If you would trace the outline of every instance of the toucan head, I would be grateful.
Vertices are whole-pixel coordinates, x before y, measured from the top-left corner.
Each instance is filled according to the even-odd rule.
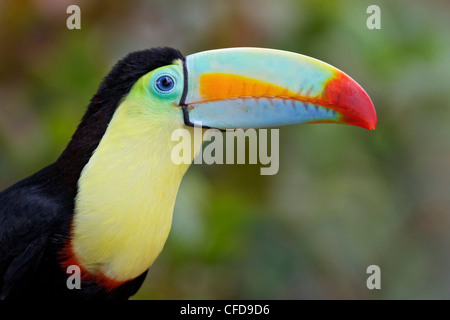
[[[61,157],[61,162],[69,163],[72,168],[77,167],[74,176],[78,174],[87,162],[102,138],[113,116],[124,99],[133,102],[128,113],[146,125],[146,120],[159,121],[159,125],[171,128],[200,125],[204,128],[215,128],[219,129],[275,127],[293,124],[322,123],[335,123],[353,125],[371,130],[375,129],[377,121],[376,111],[369,96],[359,84],[345,73],[326,63],[304,55],[279,50],[256,48],[234,48],[213,50],[196,53],[184,57],[178,50],[170,48],[155,48],[130,53],[116,64],[101,84],[71,141]],[[77,160],[72,158],[73,154],[78,154]]]
[[[142,118],[160,119],[162,123],[182,124],[190,127],[201,124],[203,128],[215,128],[219,129],[275,127],[293,124],[320,123],[337,123],[358,126],[371,130],[375,129],[377,121],[376,111],[369,96],[359,84],[345,73],[326,63],[304,55],[279,50],[256,48],[234,48],[205,51],[189,55],[185,57],[177,50],[170,48],[156,48],[131,53],[117,63],[101,84],[88,109],[68,149],[82,149],[89,158],[104,134],[113,115],[124,99],[135,100],[133,114]]]
[[[192,126],[198,123],[205,127],[221,129],[273,127],[292,124],[315,123],[338,123],[359,126],[370,130],[375,129],[377,120],[375,109],[369,97],[362,87],[345,73],[330,65],[316,59],[299,54],[279,50],[256,48],[229,48],[195,53],[186,57],[176,56],[169,64],[156,68],[142,76],[133,86],[131,93],[153,102],[151,106],[159,108],[156,112],[182,114],[185,125]]]
[[[315,123],[340,123],[362,127],[370,130],[375,129],[377,121],[375,109],[368,95],[358,83],[340,70],[322,61],[300,54],[279,50],[256,48],[236,48],[213,50],[196,53],[184,57],[176,50],[168,48],[158,48],[132,53],[118,63],[105,80],[96,96],[100,96],[103,104],[106,96],[112,95],[112,99],[122,98],[129,91],[132,96],[151,103],[153,115],[175,113],[182,117],[185,125],[192,126],[199,122],[205,127],[221,129],[273,127],[292,124]]]

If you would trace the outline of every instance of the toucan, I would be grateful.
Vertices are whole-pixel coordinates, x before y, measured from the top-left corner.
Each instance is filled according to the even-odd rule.
[[[69,143],[55,162],[0,193],[0,299],[42,298],[46,299],[123,300],[135,294],[143,282],[148,270],[162,250],[170,231],[175,200],[179,186],[189,164],[175,164],[171,159],[171,150],[177,142],[170,138],[173,131],[182,128],[192,131],[199,122],[204,127],[221,130],[275,127],[284,125],[310,123],[336,123],[353,125],[371,130],[376,128],[377,117],[373,103],[362,87],[348,75],[329,64],[304,55],[280,50],[248,47],[209,50],[184,56],[174,48],[158,47],[130,53],[115,64],[99,86]],[[68,277],[77,272],[80,277],[80,286],[69,287]]]

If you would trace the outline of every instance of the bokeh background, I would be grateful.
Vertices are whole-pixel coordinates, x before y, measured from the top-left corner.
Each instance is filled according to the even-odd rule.
[[[55,160],[68,142],[98,85],[115,62],[129,52],[156,46],[170,46],[180,49],[184,55],[208,49],[241,46],[269,47],[302,53],[325,61],[343,70],[359,82],[371,96],[378,112],[378,128],[371,132],[356,127],[333,125],[310,125],[280,128],[280,170],[275,176],[260,176],[260,165],[193,165],[183,179],[177,199],[172,230],[164,250],[150,270],[145,284],[133,299],[450,299],[450,196],[450,5],[448,1],[375,0],[307,1],[294,0],[160,1],[120,1],[2,0],[0,4],[0,191]],[[381,8],[381,30],[368,30],[366,7],[375,3]],[[72,3],[81,7],[81,30],[68,30],[66,9]],[[366,268],[373,263],[381,268],[381,290],[368,290]]]

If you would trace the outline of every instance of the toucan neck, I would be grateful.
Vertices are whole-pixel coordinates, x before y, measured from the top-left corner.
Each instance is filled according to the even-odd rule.
[[[75,200],[75,212],[72,226],[71,249],[83,268],[92,274],[105,276],[116,281],[126,281],[137,277],[150,267],[162,249],[170,230],[174,205],[179,185],[189,164],[175,164],[171,159],[171,153],[175,142],[171,142],[172,131],[183,126],[182,120],[169,122],[136,115],[130,109],[132,102],[125,101],[118,108],[98,146],[81,173],[78,183],[78,191]]]
[[[83,169],[89,161],[92,155],[98,146],[105,133],[114,112],[114,107],[103,108],[92,102],[89,106],[87,112],[78,126],[69,143],[55,163],[56,167],[61,174],[61,178],[65,183],[75,198],[77,190],[77,183]]]

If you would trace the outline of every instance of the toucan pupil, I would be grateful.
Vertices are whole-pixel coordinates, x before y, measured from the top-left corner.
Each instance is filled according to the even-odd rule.
[[[172,77],[165,75],[164,76],[160,76],[156,81],[156,86],[158,90],[165,92],[170,91],[174,86],[174,80]]]

